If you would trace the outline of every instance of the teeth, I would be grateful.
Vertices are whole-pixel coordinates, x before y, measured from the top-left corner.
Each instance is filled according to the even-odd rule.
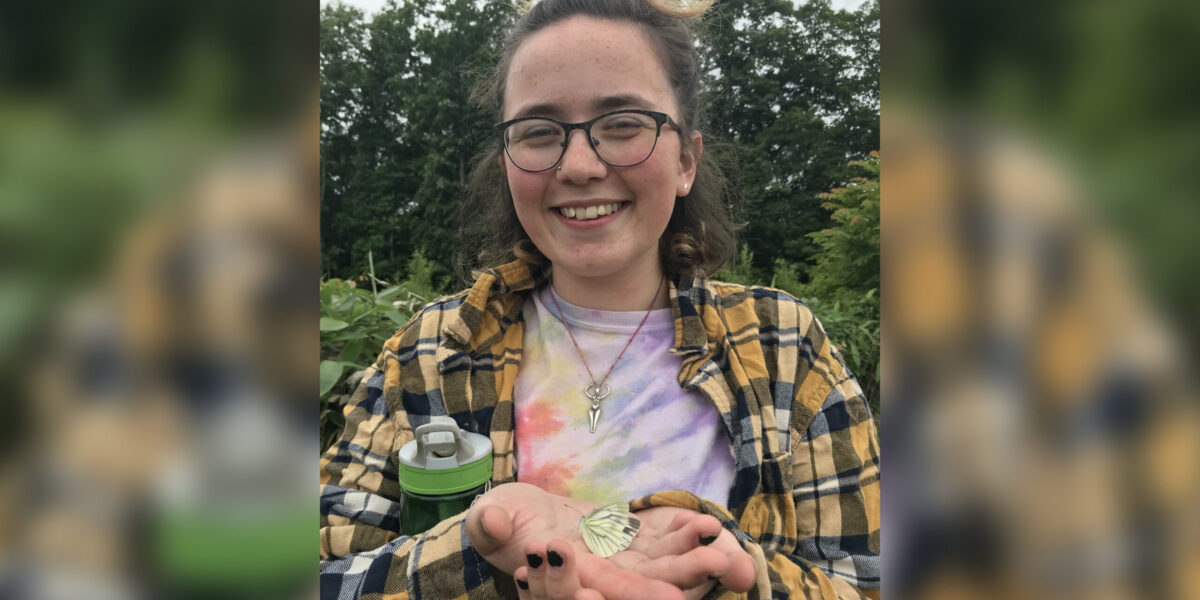
[[[588,220],[614,213],[618,211],[620,207],[620,202],[603,205],[595,205],[584,208],[568,207],[564,207],[560,208],[560,212],[564,217],[582,220]]]

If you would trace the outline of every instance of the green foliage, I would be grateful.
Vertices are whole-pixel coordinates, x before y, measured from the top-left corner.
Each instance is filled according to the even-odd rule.
[[[879,255],[880,233],[879,200],[880,194],[879,179],[880,171],[878,154],[873,153],[868,160],[851,162],[850,166],[859,172],[848,186],[837,188],[821,196],[824,201],[821,206],[830,212],[834,226],[809,234],[820,248],[819,260],[810,273],[809,290],[815,294],[828,297],[841,293],[858,293],[879,288]]]
[[[822,195],[824,208],[832,213],[833,226],[809,235],[819,247],[815,264],[809,271],[811,280],[801,285],[790,266],[777,264],[776,277],[778,285],[803,299],[820,319],[828,334],[842,353],[851,371],[856,375],[876,414],[879,410],[879,393],[880,277],[879,273],[880,219],[879,157],[874,152],[868,160],[851,162],[849,166],[858,173],[848,185]]]
[[[398,279],[408,276],[406,261],[418,248],[426,249],[436,278],[453,273],[455,214],[472,157],[489,138],[492,116],[469,103],[468,93],[473,84],[468,72],[491,64],[501,27],[512,11],[506,2],[477,3],[473,0],[451,0],[443,3],[391,2],[366,21],[358,11],[335,4],[323,8],[321,14],[321,223],[322,271],[330,277],[357,278],[369,269],[367,254],[373,251],[375,272]]]
[[[450,277],[440,277],[438,285],[434,285],[433,280],[438,269],[435,263],[427,259],[422,249],[417,249],[408,260],[406,266],[407,278],[403,284],[405,290],[419,297],[431,298],[442,293],[449,285]]]
[[[356,280],[326,279],[320,283],[320,355],[321,441],[323,450],[335,441],[345,423],[342,411],[362,373],[375,359],[386,341],[407,321],[418,308],[441,293],[431,285],[433,267],[418,250],[408,261],[411,278],[397,285],[391,285],[374,277],[374,272],[367,273],[373,289],[360,288]],[[373,263],[373,254],[368,251],[368,263]],[[376,284],[386,286],[379,290]]]
[[[833,10],[827,0],[813,0],[800,4],[782,0],[723,0],[715,4],[702,37],[703,71],[715,75],[706,82],[701,101],[709,113],[704,135],[730,142],[740,168],[742,201],[749,225],[745,240],[756,259],[754,267],[768,273],[777,258],[797,265],[801,272],[819,250],[807,234],[829,225],[829,214],[820,208],[820,194],[850,181],[846,161],[866,158],[879,144],[879,3],[870,0],[855,12]]]
[[[746,285],[755,285],[763,280],[762,274],[753,266],[754,256],[748,245],[744,244],[740,246],[738,255],[733,263],[724,266],[712,274],[712,279],[721,281]]]

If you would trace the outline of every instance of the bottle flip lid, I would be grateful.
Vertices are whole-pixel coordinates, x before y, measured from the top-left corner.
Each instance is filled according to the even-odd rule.
[[[433,416],[428,423],[415,428],[415,439],[405,444],[398,453],[399,471],[399,482],[406,491],[426,495],[442,495],[465,491],[483,484],[492,478],[492,444],[486,436],[461,430],[453,418],[446,416]]]

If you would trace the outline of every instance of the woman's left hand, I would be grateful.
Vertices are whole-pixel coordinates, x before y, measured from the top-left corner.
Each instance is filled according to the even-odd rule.
[[[701,599],[718,581],[733,592],[745,592],[752,588],[756,580],[756,573],[753,561],[730,532],[726,531],[717,519],[712,516],[681,508],[660,506],[642,510],[634,514],[644,525],[628,552],[618,553],[608,560],[616,565],[625,568],[632,568],[634,561],[640,561],[639,570],[651,576],[660,569],[668,571],[674,567],[673,562],[701,547],[719,552],[729,565],[716,579],[707,579],[683,590],[688,600]],[[652,560],[648,563],[644,562],[647,556]]]
[[[718,580],[735,593],[748,591],[755,582],[755,569],[752,561],[729,532],[724,530],[717,519],[692,511],[669,507],[657,507],[636,513],[643,526],[629,548],[605,560],[561,538],[548,542],[530,542],[524,549],[527,555],[537,555],[536,568],[522,566],[514,573],[522,600],[618,600],[637,596],[646,590],[628,587],[620,589],[607,584],[605,593],[589,587],[603,581],[610,585],[624,571],[636,571],[649,578],[670,581],[681,589],[686,600],[698,600],[711,590]],[[717,568],[716,578],[712,577],[712,569]]]

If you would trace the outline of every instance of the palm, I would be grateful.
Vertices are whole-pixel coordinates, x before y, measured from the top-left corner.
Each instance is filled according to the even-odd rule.
[[[637,516],[644,517],[642,528],[629,548],[606,559],[594,555],[586,548],[578,531],[579,520],[597,507],[596,503],[558,496],[528,484],[515,483],[497,487],[476,502],[467,519],[468,534],[475,549],[492,565],[509,574],[526,564],[526,553],[555,538],[569,544],[577,557],[580,582],[586,587],[599,585],[607,598],[685,598],[681,590],[688,590],[688,596],[711,587],[710,574],[727,572],[731,565],[728,553],[697,545],[700,537],[719,534],[721,526],[715,519],[689,511],[665,508],[639,512]],[[613,590],[635,590],[634,594],[613,592]],[[730,536],[729,541],[737,552],[742,553]],[[740,590],[750,587],[747,583],[734,586]],[[754,577],[752,565],[748,576]]]
[[[571,540],[580,552],[587,552],[576,532],[581,514],[586,514],[595,508],[597,504],[554,495],[530,484],[514,483],[497,487],[479,501],[473,510],[481,510],[489,506],[498,506],[504,509],[511,519],[511,532],[507,540],[498,545],[472,540],[476,548],[488,562],[506,572],[511,573],[526,561],[524,549],[528,543],[559,538]]]

